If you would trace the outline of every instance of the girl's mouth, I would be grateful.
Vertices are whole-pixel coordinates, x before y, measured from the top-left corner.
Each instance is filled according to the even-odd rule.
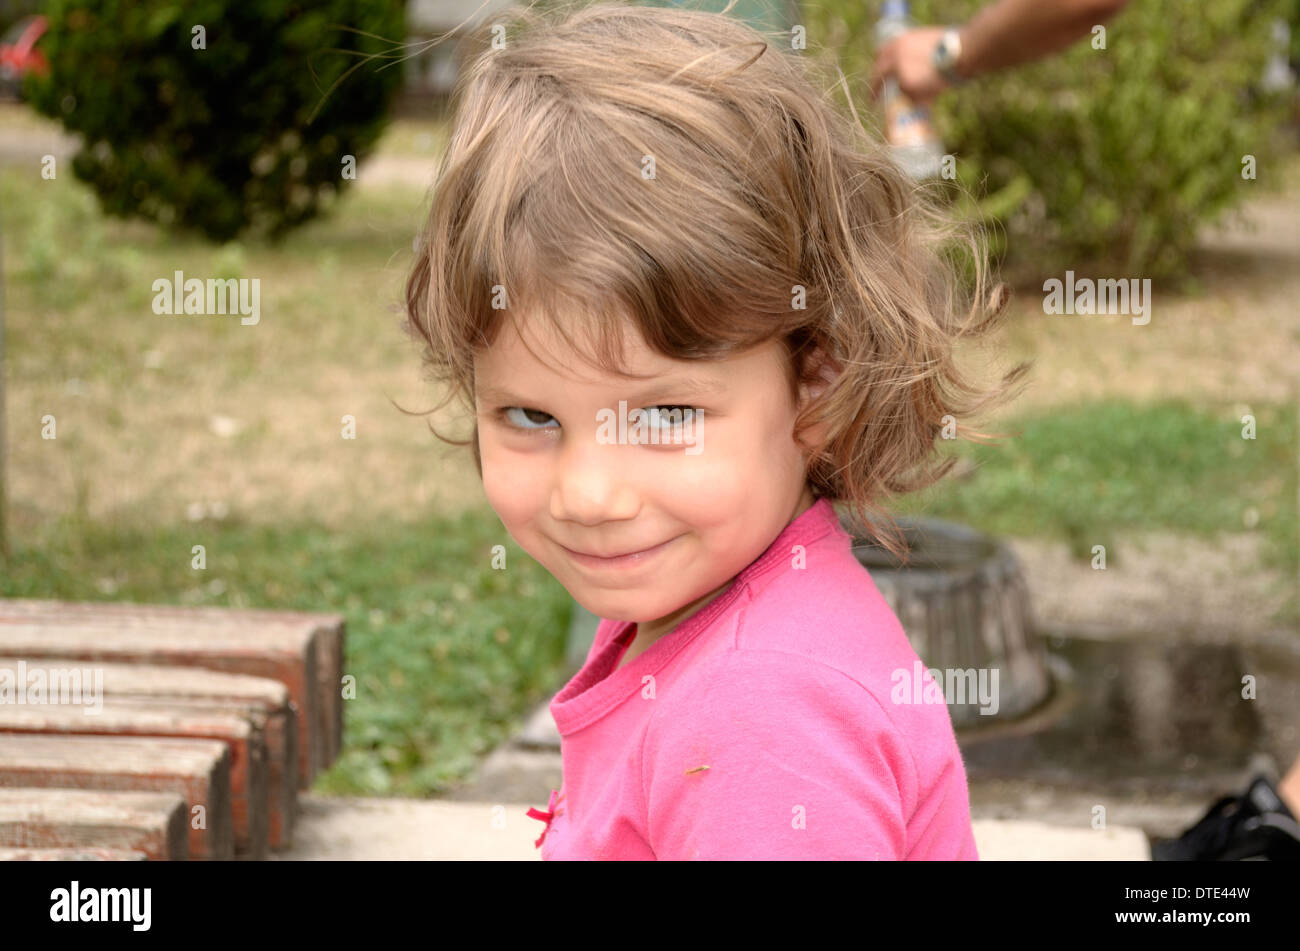
[[[559,546],[576,562],[587,567],[605,569],[623,569],[640,566],[661,552],[681,535],[649,548],[615,556],[606,557],[578,552],[563,545]]]

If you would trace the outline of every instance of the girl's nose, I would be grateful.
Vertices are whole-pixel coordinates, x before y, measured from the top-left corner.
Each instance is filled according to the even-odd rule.
[[[554,519],[590,525],[633,518],[638,513],[639,493],[627,468],[632,455],[626,446],[600,444],[591,433],[566,445],[559,460],[555,483],[551,493],[550,514]]]

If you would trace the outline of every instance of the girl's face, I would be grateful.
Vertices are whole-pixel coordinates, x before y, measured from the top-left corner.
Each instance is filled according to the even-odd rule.
[[[642,382],[605,374],[563,351],[564,341],[546,321],[524,321],[525,347],[512,321],[502,327],[494,346],[475,358],[476,411],[484,484],[488,500],[515,541],[555,576],[578,602],[598,617],[639,622],[639,633],[663,634],[723,591],[735,576],[762,553],[790,521],[813,503],[806,485],[804,453],[792,434],[798,408],[791,398],[784,366],[785,348],[775,340],[737,356],[710,362],[672,360],[650,351],[635,332],[629,332],[627,371],[652,375]],[[638,427],[636,410],[654,407],[662,414]],[[660,444],[645,444],[656,427]],[[681,424],[665,408],[679,410]]]

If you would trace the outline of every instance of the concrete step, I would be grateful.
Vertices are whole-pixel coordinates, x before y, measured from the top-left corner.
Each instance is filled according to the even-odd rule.
[[[520,748],[511,743],[496,749],[483,760],[473,778],[440,798],[445,801],[470,802],[529,802],[544,809],[552,789],[559,789],[563,778],[560,754],[558,750],[544,750]]]
[[[392,798],[326,797],[308,793],[300,795],[300,814],[293,847],[270,855],[270,861],[353,860],[461,860],[540,861],[540,852],[534,845],[545,824],[526,815],[533,802],[457,802]]]
[[[1077,861],[1150,861],[1151,855],[1147,837],[1141,829],[1121,826],[1111,826],[1103,830],[1097,830],[1063,827],[1032,820],[1002,820],[984,819],[971,822],[981,861],[1022,861],[1026,860]]]
[[[328,860],[460,860],[539,861],[541,852],[533,845],[544,824],[525,815],[537,802],[456,802],[437,800],[325,797],[305,793],[301,798],[302,810],[294,847],[272,855],[271,861]],[[981,860],[1150,860],[1147,839],[1140,829],[1112,825],[1101,832],[1029,820],[982,819],[972,823]]]

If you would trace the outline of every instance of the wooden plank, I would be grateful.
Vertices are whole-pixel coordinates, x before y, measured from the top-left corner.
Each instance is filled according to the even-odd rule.
[[[0,706],[0,734],[43,735],[166,737],[221,740],[230,750],[231,805],[236,855],[262,861],[267,856],[269,811],[267,754],[264,726],[236,713],[187,708],[182,705],[138,705],[113,701],[101,704],[98,714],[84,708],[49,704],[38,706]]]
[[[16,611],[12,599],[0,599],[0,652],[5,656],[195,667],[272,678],[285,684],[299,715],[300,788],[307,788],[341,741],[341,697],[338,689],[324,690],[324,683],[335,675],[319,671],[320,660],[339,654],[331,645],[341,641],[341,618],[336,626],[315,622],[183,616],[184,609],[172,608],[169,615],[149,614],[148,606],[116,605],[117,610],[98,613],[86,608],[45,616],[31,606],[45,602],[22,602]],[[139,616],[125,609],[140,609]]]
[[[13,619],[76,616],[83,618],[103,616],[169,620],[185,619],[197,623],[221,625],[257,626],[263,624],[279,624],[295,627],[306,625],[315,629],[318,650],[317,664],[322,740],[320,768],[329,768],[341,750],[343,725],[341,686],[344,659],[345,621],[340,614],[272,609],[240,609],[144,604],[125,602],[75,602],[35,599],[0,599],[0,617]]]
[[[103,849],[142,853],[150,860],[185,860],[189,858],[188,812],[184,798],[174,793],[0,787],[0,848],[22,850],[67,849]]]
[[[190,666],[276,679],[288,688],[299,721],[299,787],[308,789],[323,761],[323,739],[316,667],[317,655],[314,634],[308,631],[278,632],[266,629],[203,630],[182,626],[160,629],[128,629],[96,622],[43,621],[35,624],[17,624],[0,619],[0,653],[36,659]]]
[[[91,847],[71,847],[69,848],[46,848],[42,849],[24,848],[0,848],[0,861],[138,861],[147,860],[148,856],[142,851]]]
[[[0,787],[30,787],[169,792],[181,795],[186,802],[191,858],[224,860],[234,858],[230,791],[230,751],[221,741],[101,736],[91,737],[0,734]]]
[[[344,659],[344,622],[340,615],[335,623],[321,623],[317,629],[317,669],[320,687],[318,693],[321,706],[322,736],[322,769],[329,769],[341,753],[343,732],[343,708],[342,685]]]
[[[267,798],[268,812],[267,835],[269,847],[274,850],[288,849],[292,844],[292,830],[299,814],[297,771],[298,763],[296,717],[291,709],[267,712],[264,708],[211,698],[174,698],[135,697],[133,703],[139,707],[160,706],[199,713],[206,712],[242,716],[263,729],[267,751]]]
[[[94,668],[102,671],[105,695],[135,696],[212,697],[257,701],[276,708],[289,702],[287,687],[278,681],[266,678],[220,672],[201,668],[100,662]],[[15,670],[19,656],[0,656],[0,668]],[[23,658],[30,668],[33,664],[33,659]]]
[[[298,746],[297,718],[286,687],[277,680],[192,668],[95,662],[94,670],[102,675],[101,695],[105,702],[120,701],[135,704],[173,706],[183,703],[186,709],[244,716],[264,728],[268,763],[267,779],[269,812],[268,823],[269,847],[278,850],[292,846],[292,828],[298,814],[297,788]],[[46,670],[48,682],[53,683],[52,674],[59,665],[58,661],[23,659],[21,669],[18,658],[0,657],[0,675],[9,670],[17,683],[20,671],[30,677],[34,669]]]

